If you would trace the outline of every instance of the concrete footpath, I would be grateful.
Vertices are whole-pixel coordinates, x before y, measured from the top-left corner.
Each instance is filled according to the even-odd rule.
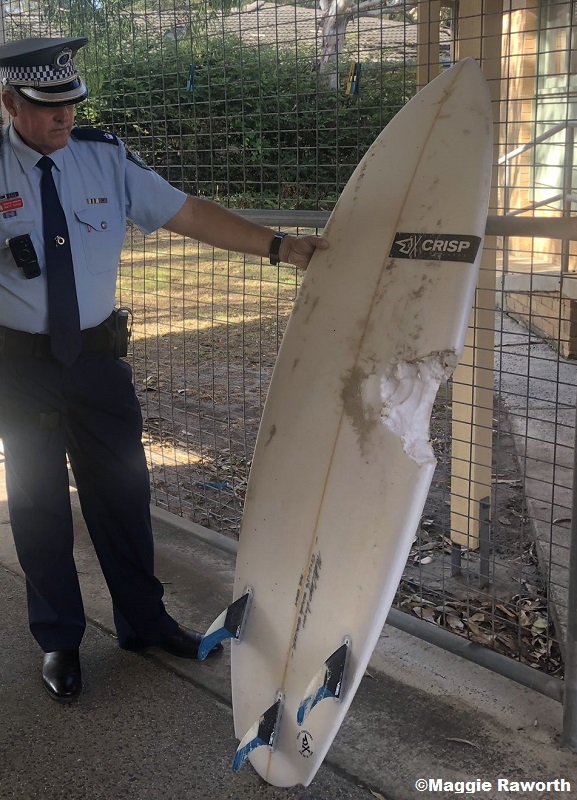
[[[236,746],[230,704],[228,644],[224,656],[203,664],[186,662],[152,650],[145,656],[121,652],[114,639],[109,598],[78,511],[77,516],[77,557],[89,623],[82,649],[84,690],[78,701],[66,707],[53,702],[43,690],[40,677],[41,654],[27,631],[24,585],[12,544],[4,497],[0,494],[0,644],[0,800],[180,800],[309,798],[333,800],[405,800],[463,796],[465,789],[458,785],[441,792],[434,783],[421,792],[415,788],[417,780],[480,781],[466,795],[487,800],[504,797],[527,798],[577,797],[577,757],[559,748],[563,711],[559,703],[387,626],[349,713],[323,765],[310,787],[285,790],[266,785],[247,763],[237,776],[230,771]],[[167,607],[180,622],[203,630],[231,599],[235,556],[204,543],[162,518],[156,518],[157,572],[166,587]],[[548,790],[498,791],[498,780],[553,782]]]

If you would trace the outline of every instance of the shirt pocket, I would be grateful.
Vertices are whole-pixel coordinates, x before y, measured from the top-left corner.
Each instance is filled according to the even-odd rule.
[[[93,205],[75,209],[74,213],[85,254],[88,271],[96,274],[117,269],[125,236],[126,228],[125,222],[117,205],[113,203]]]

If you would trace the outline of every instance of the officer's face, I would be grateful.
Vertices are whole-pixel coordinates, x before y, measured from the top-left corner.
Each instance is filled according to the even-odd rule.
[[[38,152],[46,155],[64,147],[68,140],[74,121],[74,105],[52,107],[37,105],[20,98],[16,100],[11,94],[4,94],[3,99],[7,110],[13,118],[14,127],[27,145]]]

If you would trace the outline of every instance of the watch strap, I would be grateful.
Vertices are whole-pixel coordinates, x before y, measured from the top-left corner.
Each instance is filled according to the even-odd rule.
[[[281,243],[284,237],[288,235],[286,232],[278,232],[275,233],[271,242],[269,253],[270,264],[277,267],[280,263],[279,252]]]

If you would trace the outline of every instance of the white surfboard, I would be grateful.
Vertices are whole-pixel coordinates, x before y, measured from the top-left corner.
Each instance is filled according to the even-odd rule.
[[[390,609],[426,500],[436,462],[429,441],[429,420],[437,388],[452,373],[463,347],[475,289],[487,212],[492,162],[492,112],[487,87],[477,63],[470,59],[460,62],[419,92],[383,131],[358,166],[344,190],[324,231],[331,249],[316,252],[306,274],[278,356],[260,428],[246,500],[236,566],[235,603],[209,630],[205,643],[207,650],[227,629],[242,640],[231,648],[234,725],[240,743],[235,764],[238,769],[246,756],[263,779],[276,786],[308,785],[322,762],[354,696]]]

